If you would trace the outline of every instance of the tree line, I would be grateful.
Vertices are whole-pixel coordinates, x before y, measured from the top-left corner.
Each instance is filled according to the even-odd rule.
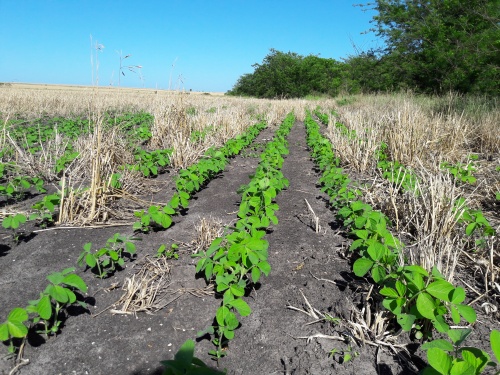
[[[344,93],[349,94],[406,90],[410,89],[416,92],[438,94],[450,91],[498,96],[500,92],[500,0],[376,0],[371,4],[377,12],[373,18],[374,32],[384,41],[384,47],[349,56],[339,61],[314,55],[303,56],[293,52],[282,52],[272,48],[261,63],[253,64],[254,72],[242,75],[227,94],[268,98],[285,97],[302,97],[313,94],[320,94],[334,96]]]

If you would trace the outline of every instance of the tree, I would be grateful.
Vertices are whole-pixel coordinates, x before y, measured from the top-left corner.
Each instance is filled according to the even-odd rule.
[[[427,92],[444,92],[450,90],[495,94],[499,95],[500,65],[500,0],[376,0],[375,9],[378,13],[374,18],[376,34],[385,39],[386,47],[383,53],[388,68],[396,70],[406,85]]]

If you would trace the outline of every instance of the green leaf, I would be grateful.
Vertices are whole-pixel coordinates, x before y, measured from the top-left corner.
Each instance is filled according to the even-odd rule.
[[[459,304],[460,305],[455,305],[458,310],[464,319],[471,324],[475,323],[477,318],[476,312],[475,311],[471,306]]]
[[[469,236],[473,233],[477,225],[477,223],[475,222],[471,222],[473,223],[468,224],[466,228],[466,234]]]
[[[490,335],[490,342],[492,350],[498,362],[500,362],[500,331],[496,330],[493,330]]]
[[[227,316],[229,315],[230,311],[226,306],[223,306],[219,307],[216,313],[216,320],[220,327],[221,326],[225,326],[225,321]]]
[[[47,320],[52,316],[52,307],[51,303],[50,298],[48,295],[44,295],[40,300],[37,305],[36,309],[39,315],[42,319]]]
[[[375,263],[371,260],[363,257],[356,260],[353,265],[353,272],[354,272],[356,276],[361,277],[365,276],[370,270],[374,264]]]
[[[446,352],[439,348],[434,347],[429,349],[427,353],[427,358],[430,365],[441,374],[445,375],[449,374],[452,366],[452,357],[447,354]]]
[[[257,283],[259,280],[261,276],[261,272],[260,271],[257,267],[253,267],[251,273],[252,282],[255,283]]]
[[[383,266],[379,265],[373,267],[371,272],[373,280],[377,283],[381,283],[386,278],[387,274]]]
[[[450,295],[455,289],[452,284],[445,280],[438,280],[431,283],[427,286],[426,291],[434,297],[439,299],[443,301],[450,302]]]
[[[180,361],[185,364],[189,364],[192,362],[194,354],[195,346],[195,344],[193,340],[187,340],[181,347],[178,352],[174,355],[175,360]]]
[[[393,289],[389,287],[383,287],[379,292],[381,295],[394,298],[398,298],[399,296],[399,295],[396,290]]]
[[[245,292],[244,288],[236,284],[234,284],[230,286],[230,290],[233,295],[237,297],[239,297],[243,296]]]
[[[466,296],[465,291],[462,287],[458,287],[456,288],[455,288],[451,295],[451,302],[454,304],[458,304],[462,303],[465,299]]]
[[[434,312],[436,305],[435,307],[435,302],[433,298],[428,294],[424,292],[423,292],[419,294],[417,298],[416,305],[418,312],[424,317],[433,320],[435,319],[435,315]]]
[[[367,251],[370,256],[374,261],[378,261],[385,255],[387,248],[382,243],[378,242],[377,242],[367,247]]]
[[[450,372],[450,375],[476,375],[476,370],[474,366],[465,361],[460,361],[462,362],[454,362],[452,368]]]
[[[410,331],[416,318],[415,315],[409,314],[401,314],[397,316],[397,320],[403,331]]]
[[[455,346],[460,346],[467,337],[471,334],[472,330],[470,329],[452,329],[447,332],[447,333],[449,337],[452,341]]]
[[[251,309],[249,305],[242,299],[241,298],[237,298],[230,302],[230,305],[236,309],[241,316],[247,316],[251,314]]]
[[[63,284],[65,284],[73,287],[85,293],[87,292],[87,286],[81,277],[77,275],[73,274],[69,275],[68,275],[62,280]]]
[[[11,321],[9,320],[5,323],[7,323],[8,329],[10,336],[17,338],[21,338],[25,337],[28,333],[28,329],[21,321],[13,320]]]
[[[459,324],[460,322],[460,315],[458,310],[455,305],[450,305],[450,310],[452,319],[455,324]]]
[[[47,291],[52,298],[58,302],[63,304],[68,302],[69,298],[67,292],[66,294],[66,289],[58,285],[50,285]]]
[[[28,314],[25,309],[21,308],[15,308],[11,310],[7,318],[8,321],[18,321],[22,322],[28,320]]]
[[[423,344],[421,348],[423,350],[427,350],[431,348],[438,348],[448,352],[452,352],[454,351],[454,347],[451,343],[446,340],[442,339],[437,339],[435,340],[429,341]]]
[[[9,338],[9,331],[7,323],[3,323],[1,324],[0,325],[0,341],[7,341]]]

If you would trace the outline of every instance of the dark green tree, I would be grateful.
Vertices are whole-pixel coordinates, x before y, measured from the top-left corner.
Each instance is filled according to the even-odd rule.
[[[254,73],[242,75],[228,94],[233,95],[253,96],[267,98],[286,98],[303,97],[310,94],[316,94],[337,95],[341,84],[343,64],[332,59],[326,59],[311,55],[305,57],[293,52],[283,52],[271,49],[269,54],[259,63],[252,65]]]
[[[500,0],[375,0],[375,9],[378,13],[374,18],[375,30],[378,35],[384,38],[386,45],[382,58],[386,67],[396,73],[400,77],[401,85],[415,88],[420,91],[441,93],[450,90],[478,93],[499,94],[500,66]]]

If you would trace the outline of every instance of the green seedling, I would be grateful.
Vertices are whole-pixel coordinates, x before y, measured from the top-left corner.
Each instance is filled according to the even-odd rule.
[[[27,219],[26,215],[18,213],[18,214],[6,216],[2,221],[2,227],[7,229],[11,229],[12,233],[12,237],[15,243],[18,244],[22,235],[21,233],[16,230],[21,226],[19,225],[26,223]]]
[[[497,368],[497,364],[492,361],[488,353],[480,349],[473,347],[462,346],[463,343],[471,333],[472,329],[454,329],[447,332],[449,340],[443,339],[433,340],[422,345],[422,349],[427,351],[427,358],[430,365],[421,373],[424,375],[472,375],[481,374],[489,367]],[[492,352],[500,363],[500,332],[494,329],[490,335],[490,341]],[[500,373],[498,369],[492,373],[499,375]]]
[[[166,246],[162,244],[157,251],[157,252],[156,256],[159,258],[164,257],[168,259],[178,259],[179,257],[179,253],[178,255],[177,251],[179,247],[176,243],[172,244],[168,252]]]
[[[25,309],[21,308],[15,308],[10,311],[6,321],[0,324],[0,341],[8,343],[8,349],[9,353],[14,354],[16,351],[16,347],[14,343],[14,339],[25,339],[28,333],[28,327],[23,323],[29,319],[28,313]]]
[[[31,208],[36,211],[30,215],[29,220],[40,220],[42,226],[46,227],[48,224],[53,223],[53,216],[56,208],[60,203],[61,198],[59,194],[52,194],[44,196],[42,200],[34,204]]]
[[[171,216],[176,213],[174,208],[169,205],[162,207],[153,205],[149,207],[147,211],[135,211],[133,215],[141,219],[133,224],[133,229],[137,231],[141,231],[146,233],[156,226],[165,229],[169,228],[172,224]]]
[[[478,159],[477,155],[470,155],[466,164],[460,163],[455,164],[451,164],[446,162],[441,163],[440,166],[441,169],[446,170],[458,181],[465,183],[473,184],[476,182],[476,178],[473,175],[474,172],[476,172],[477,168],[474,161]]]
[[[198,375],[225,375],[227,371],[220,371],[209,368],[204,362],[194,356],[195,344],[193,340],[187,340],[175,355],[173,360],[167,360],[161,362],[164,367],[163,375],[183,375],[187,374]]]
[[[233,339],[239,324],[236,312],[241,316],[248,316],[252,310],[242,298],[251,284],[259,281],[262,274],[268,275],[271,268],[267,261],[268,255],[268,242],[261,238],[267,233],[263,230],[272,223],[278,223],[274,212],[279,208],[273,201],[279,191],[288,186],[288,182],[283,176],[280,170],[283,160],[282,156],[288,152],[285,136],[289,131],[294,122],[294,118],[291,113],[285,120],[277,131],[273,141],[267,144],[266,149],[261,156],[261,161],[249,184],[241,187],[242,200],[238,215],[240,219],[225,237],[216,238],[205,252],[192,255],[199,258],[196,267],[196,272],[203,272],[207,281],[215,280],[216,292],[223,295],[223,302],[217,311],[214,325],[198,334],[202,336],[206,334],[213,335],[212,343],[217,347],[208,353],[218,360],[225,355],[228,342]]]
[[[104,278],[113,273],[119,267],[123,267],[125,263],[125,257],[133,257],[136,253],[136,247],[132,240],[137,240],[137,238],[128,238],[118,233],[117,233],[106,241],[106,246],[94,252],[91,251],[92,243],[86,243],[84,246],[84,250],[80,255],[77,261],[79,266],[88,266],[92,271],[96,273],[97,277]]]
[[[75,303],[87,309],[86,303],[78,299],[75,291],[86,293],[88,288],[85,283],[78,275],[74,274],[75,268],[68,268],[60,272],[55,272],[47,276],[47,279],[50,283],[41,294],[38,300],[29,301],[29,306],[25,309],[30,313],[36,314],[32,320],[35,325],[41,325],[45,328],[39,332],[47,335],[58,334],[62,321],[61,313],[69,306]]]

